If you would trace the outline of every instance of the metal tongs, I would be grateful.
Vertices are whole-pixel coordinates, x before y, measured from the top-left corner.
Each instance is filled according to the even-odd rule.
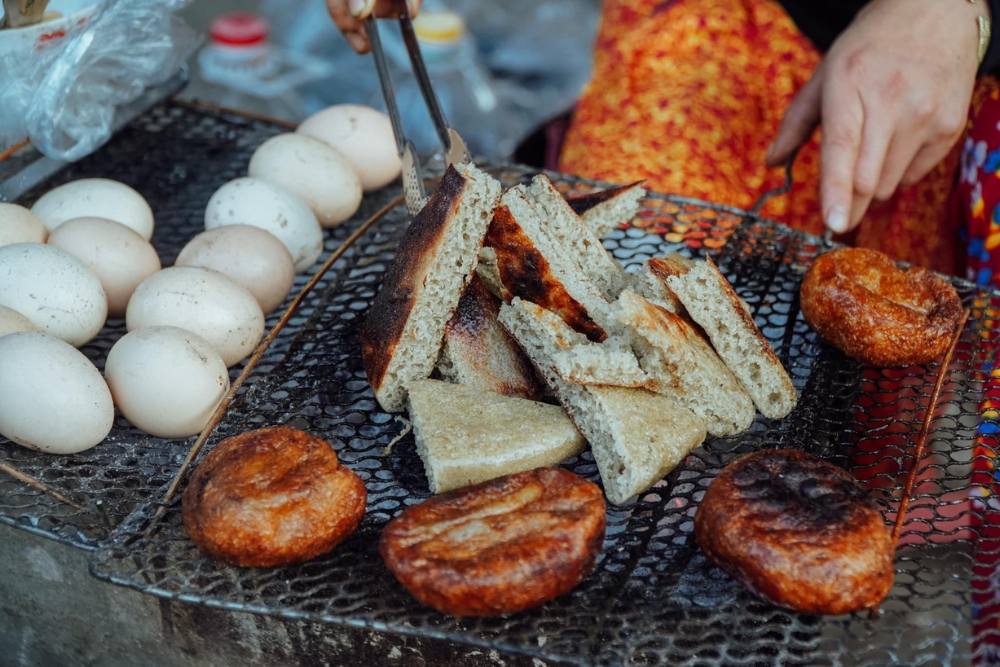
[[[419,162],[412,142],[406,138],[396,101],[387,61],[380,38],[376,18],[367,18],[365,24],[388,113],[390,117],[397,147],[402,164],[403,187],[407,208],[411,216],[415,216],[425,205],[427,197]],[[466,144],[457,131],[448,125],[432,86],[421,52],[411,19],[404,3],[402,3],[398,19],[404,43],[417,81],[444,150],[446,164],[463,163],[472,161]]]

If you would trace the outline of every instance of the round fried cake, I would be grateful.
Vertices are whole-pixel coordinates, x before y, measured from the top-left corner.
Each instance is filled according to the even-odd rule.
[[[246,432],[224,440],[202,460],[192,476],[183,496],[183,522],[192,540],[207,553],[231,564],[248,567],[267,567],[303,562],[329,551],[356,529],[364,514],[366,503],[366,490],[363,482],[354,472],[340,464],[331,445],[326,441],[294,428],[280,426]]]
[[[710,485],[695,516],[695,537],[700,547],[714,561],[754,591],[780,605],[808,613],[839,614],[877,606],[889,592],[893,581],[893,542],[880,513],[856,479],[845,470],[798,450],[764,450],[743,457],[726,467]]]
[[[821,255],[808,270],[800,289],[801,305],[806,320],[826,340],[853,358],[876,367],[891,367],[928,363],[940,357],[946,350],[962,316],[961,302],[954,287],[938,275],[920,268],[901,269],[885,254],[865,248],[841,248]]]
[[[605,506],[601,488],[561,468],[537,468],[437,496],[407,509],[384,528],[379,549],[388,568],[416,599],[444,613],[459,616],[489,616],[507,614],[534,607],[574,589],[593,568],[604,538]]]

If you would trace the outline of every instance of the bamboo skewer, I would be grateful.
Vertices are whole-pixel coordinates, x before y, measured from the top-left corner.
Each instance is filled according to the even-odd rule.
[[[926,442],[945,380],[956,348],[970,315],[970,311],[966,309],[963,314],[960,324],[944,356],[941,361],[935,385],[928,402],[927,410],[917,438],[914,454],[914,461],[908,474],[897,513],[896,520],[892,533],[893,549],[898,548],[898,541],[909,505],[918,467],[926,446]]]
[[[4,462],[0,462],[0,471],[1,471],[18,480],[49,495],[59,501],[81,511],[85,511],[83,507],[47,485],[13,466]]]
[[[268,334],[258,345],[242,370],[216,408],[207,424],[189,450],[169,486],[146,530],[146,535],[150,534],[164,514],[169,504],[173,499],[188,469],[205,445],[208,438],[224,417],[237,392],[247,379],[275,339],[295,313],[302,302],[339,258],[374,224],[402,203],[404,198],[398,194],[363,223],[336,249],[297,294]]]
[[[917,471],[926,446],[926,442],[945,380],[956,348],[970,316],[970,309],[965,309],[959,325],[940,364],[934,388],[929,398],[927,408],[921,428],[918,434],[914,451],[914,461],[908,473],[899,505],[891,536],[894,552],[898,550],[899,538],[910,503]],[[869,617],[873,619],[878,616],[879,607],[875,606],[869,610]]]

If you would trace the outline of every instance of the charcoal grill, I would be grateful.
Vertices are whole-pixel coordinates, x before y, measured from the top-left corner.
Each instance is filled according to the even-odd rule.
[[[798,665],[989,664],[1000,641],[1000,606],[994,602],[996,564],[1000,559],[1000,531],[990,525],[1000,514],[992,463],[997,452],[998,415],[983,403],[998,342],[1000,295],[956,279],[954,283],[971,313],[950,366],[924,458],[915,463],[912,450],[939,368],[878,370],[862,367],[823,343],[801,318],[797,294],[802,275],[824,242],[737,209],[678,197],[653,195],[630,227],[615,231],[605,245],[628,266],[669,251],[714,256],[789,370],[802,399],[790,417],[773,423],[759,417],[748,434],[709,440],[668,477],[627,507],[609,508],[607,537],[596,570],[576,591],[539,609],[500,619],[453,619],[417,605],[382,566],[376,548],[381,527],[401,510],[430,496],[411,435],[384,451],[402,427],[392,416],[379,410],[361,367],[356,331],[409,220],[402,205],[378,221],[332,268],[264,357],[209,443],[247,429],[283,422],[333,441],[341,459],[364,479],[369,493],[368,513],[357,533],[334,552],[304,565],[266,570],[232,568],[202,556],[185,535],[176,501],[149,532],[158,501],[192,440],[163,440],[143,434],[119,419],[107,443],[82,454],[49,458],[0,441],[0,457],[86,505],[80,512],[0,475],[0,520],[91,551],[91,572],[100,579],[165,598],[224,609],[329,623],[473,645],[557,664]],[[721,468],[740,454],[768,447],[799,447],[849,469],[872,491],[888,522],[894,521],[906,474],[917,465],[913,500],[902,530],[894,587],[876,619],[864,613],[830,618],[796,614],[763,602],[705,560],[692,540],[692,518],[704,490]],[[242,174],[252,149],[282,126],[227,112],[168,102],[139,117],[97,153],[60,173],[44,187],[86,176],[116,177],[145,193],[158,217],[154,244],[168,266],[186,241],[202,228],[202,211],[211,193],[226,180]],[[329,235],[327,253],[394,193],[372,194],[354,221]],[[84,351],[99,364],[124,325],[114,321]],[[565,465],[589,479],[599,481],[594,459],[586,452]],[[508,185],[528,178],[532,172],[509,165],[491,169]],[[559,187],[573,193],[594,189],[591,183],[553,173]]]

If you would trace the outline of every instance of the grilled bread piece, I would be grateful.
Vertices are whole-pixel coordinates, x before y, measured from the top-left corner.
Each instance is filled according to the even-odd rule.
[[[503,301],[505,292],[499,271],[497,255],[495,249],[485,246],[480,249],[476,271],[478,277],[492,294]]]
[[[506,192],[496,210],[484,243],[494,251],[504,302],[518,297],[534,302],[556,313],[571,327],[597,342],[605,340],[611,320],[610,305],[599,288],[582,272],[572,252],[556,241],[546,230],[546,223],[526,195],[523,187],[519,186]]]
[[[421,380],[411,384],[409,392],[409,411],[414,430],[417,451],[423,462],[431,491],[438,493],[537,467],[557,464],[581,452],[587,443],[561,407],[483,391],[467,386],[450,384],[435,380]]]
[[[696,541],[708,556],[755,592],[778,604],[804,613],[841,614],[878,606],[892,588],[894,543],[877,505],[849,472],[799,450],[764,450],[749,454],[726,466],[708,488],[693,520]]]
[[[628,280],[623,268],[604,248],[598,235],[581,220],[554,185],[547,175],[541,174],[534,177],[528,190],[531,197],[545,221],[545,230],[568,252],[572,252],[583,273],[609,297],[613,299],[627,286]]]
[[[476,275],[464,291],[454,315],[446,328],[444,344],[437,367],[442,377],[450,382],[461,384],[483,391],[532,399],[540,397],[542,388],[529,361],[514,341],[497,320],[500,304]]]
[[[523,611],[569,592],[593,570],[603,543],[606,516],[604,499],[598,486],[561,468],[546,467],[516,474],[438,496],[406,509],[384,527],[378,549],[388,569],[417,600],[443,613],[458,616],[498,616]]]
[[[791,412],[797,401],[796,391],[787,372],[754,321],[748,308],[710,258],[703,261],[693,261],[677,255],[652,259],[648,262],[650,270],[663,280],[684,306],[691,318],[705,330],[718,354],[746,388],[760,412],[768,418],[779,419]]]
[[[709,434],[721,436],[739,433],[749,428],[755,416],[754,404],[738,380],[717,355],[698,330],[684,317],[669,311],[626,289],[616,303],[620,320],[631,336],[632,344],[639,356],[642,368],[655,380],[658,391],[688,408],[704,420]]]
[[[638,272],[628,274],[630,281],[630,289],[647,300],[673,313],[684,313],[683,306],[664,281],[653,272],[647,262]]]
[[[438,188],[408,228],[361,329],[362,358],[369,381],[380,404],[387,411],[401,411],[405,406],[406,387],[410,382],[430,375],[439,356],[445,329],[474,270],[478,253],[500,193],[500,183],[472,165],[455,165],[447,169]]]
[[[640,201],[646,193],[641,180],[631,184],[613,187],[601,191],[570,197],[567,200],[570,206],[593,231],[600,238],[605,237],[621,224],[629,222],[638,214]]]
[[[706,433],[704,422],[690,411],[667,398],[643,389],[579,385],[563,380],[552,358],[564,347],[563,341],[577,338],[558,316],[535,304],[519,299],[501,307],[500,321],[518,341],[577,426],[590,443],[608,498],[612,503],[621,504],[654,484],[682,461],[687,454],[704,440]]]
[[[183,495],[182,508],[183,523],[192,541],[211,556],[241,567],[272,567],[307,561],[329,551],[355,531],[365,515],[367,495],[365,484],[356,473],[339,462],[333,446],[320,438],[285,425],[244,432],[224,440],[200,461]]]

